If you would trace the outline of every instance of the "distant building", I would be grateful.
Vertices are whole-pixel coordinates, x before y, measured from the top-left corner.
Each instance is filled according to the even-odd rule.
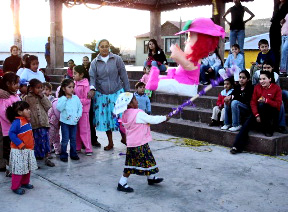
[[[46,62],[44,54],[45,52],[45,45],[47,42],[47,37],[41,36],[34,37],[22,36],[22,55],[27,54],[32,54],[37,56],[39,60],[39,68],[45,68],[47,63]],[[68,61],[69,59],[73,59],[75,63],[75,64],[79,65],[82,64],[82,60],[83,56],[88,56],[91,60],[91,56],[94,52],[84,46],[74,42],[64,37],[63,39],[64,45],[64,63]],[[1,39],[0,42],[0,61],[4,61],[5,59],[11,55],[10,52],[10,47],[15,44],[13,42],[13,37],[9,40]]]

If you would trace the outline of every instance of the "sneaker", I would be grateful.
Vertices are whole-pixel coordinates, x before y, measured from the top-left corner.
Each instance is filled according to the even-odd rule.
[[[238,131],[240,130],[242,126],[240,125],[236,127],[232,127],[228,129],[228,130],[233,132]]]
[[[92,152],[88,152],[84,154],[87,156],[92,156]]]
[[[239,153],[239,152],[236,147],[232,147],[230,151],[231,154],[235,154]]]
[[[133,192],[134,190],[134,189],[128,186],[127,183],[122,186],[119,182],[118,185],[117,189],[118,191],[127,192]]]
[[[74,156],[69,157],[73,160],[79,160],[80,159],[78,155]]]
[[[68,162],[68,158],[61,158],[59,159],[63,162]]]
[[[147,179],[148,183],[148,185],[151,185],[159,183],[163,181],[165,179],[161,178],[155,178],[155,177],[152,179]]]
[[[101,145],[97,140],[96,142],[92,142],[92,146],[97,147],[101,147]]]
[[[221,130],[227,130],[232,126],[230,125],[225,125],[221,127]]]
[[[34,186],[30,184],[24,184],[20,186],[22,187],[20,188],[33,189],[34,187]]]
[[[19,188],[15,190],[12,190],[13,192],[19,195],[21,195],[25,194],[25,190],[21,188]]]

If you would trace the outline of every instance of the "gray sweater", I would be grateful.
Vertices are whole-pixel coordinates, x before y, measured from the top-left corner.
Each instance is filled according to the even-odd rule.
[[[102,94],[112,94],[116,92],[122,88],[126,91],[130,91],[130,86],[125,66],[120,56],[114,54],[110,52],[108,60],[106,64],[101,58],[100,54],[92,61],[90,67],[89,71],[90,79],[90,85],[95,87],[97,91],[101,93]]]

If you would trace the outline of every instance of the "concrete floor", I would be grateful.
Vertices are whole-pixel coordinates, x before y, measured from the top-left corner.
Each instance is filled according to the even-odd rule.
[[[80,154],[80,161],[71,161],[64,163],[57,158],[52,160],[57,164],[51,168],[43,165],[42,161],[38,162],[41,168],[32,174],[31,182],[36,188],[27,191],[23,196],[16,195],[10,189],[11,179],[3,176],[0,172],[0,189],[1,211],[9,212],[24,211],[46,212],[115,211],[135,211],[139,212],[144,211],[170,211],[202,211],[213,212],[217,211],[250,212],[258,211],[265,212],[288,212],[288,162],[275,158],[247,153],[231,155],[228,148],[216,146],[203,147],[197,148],[198,152],[188,147],[181,147],[170,141],[158,141],[150,142],[150,146],[160,169],[159,176],[166,178],[163,183],[153,186],[147,184],[146,177],[132,175],[127,183],[135,189],[134,193],[117,192],[116,188],[118,181],[121,176],[125,158],[118,153],[125,153],[125,146],[120,143],[120,137],[118,133],[114,133],[115,147],[113,151],[106,152],[101,148],[94,148],[94,155],[90,157]],[[165,140],[171,138],[171,136],[152,132],[153,139],[158,140]],[[106,144],[106,133],[98,133],[100,143]],[[286,155],[283,159],[288,160]]]

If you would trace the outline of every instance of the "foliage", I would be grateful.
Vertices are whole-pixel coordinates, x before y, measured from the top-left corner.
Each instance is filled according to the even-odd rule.
[[[91,60],[93,60],[99,53],[99,51],[94,50],[96,49],[97,41],[95,39],[89,44],[84,44],[84,46],[88,48],[94,52],[96,53],[92,53],[92,57]],[[110,42],[110,51],[115,54],[120,55],[120,48],[113,46]]]

